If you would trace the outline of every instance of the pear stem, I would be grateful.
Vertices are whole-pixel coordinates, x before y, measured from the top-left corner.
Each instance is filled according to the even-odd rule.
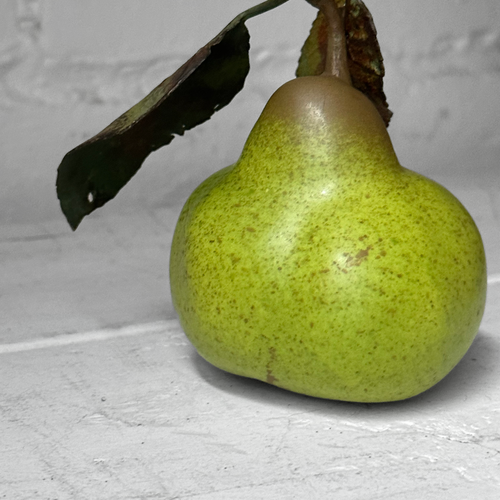
[[[347,45],[346,41],[344,19],[335,0],[306,0],[311,4],[319,9],[324,16],[328,26],[328,42],[325,68],[322,75],[334,75],[350,85],[352,84],[347,62]]]

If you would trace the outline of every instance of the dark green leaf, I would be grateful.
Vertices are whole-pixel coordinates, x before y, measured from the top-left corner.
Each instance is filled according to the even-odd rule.
[[[116,196],[119,191],[134,175],[151,152],[171,142],[175,135],[179,135],[209,119],[216,111],[227,105],[242,88],[249,70],[249,33],[244,23],[249,18],[283,4],[288,0],[268,0],[246,11],[235,18],[223,31],[141,101],[96,135],[66,154],[59,166],[56,187],[62,210],[72,228],[76,229],[84,217]]]

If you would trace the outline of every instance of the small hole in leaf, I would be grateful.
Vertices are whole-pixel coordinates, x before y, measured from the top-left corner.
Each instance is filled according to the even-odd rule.
[[[93,192],[89,192],[87,196],[88,202],[92,204],[94,201],[94,196]]]

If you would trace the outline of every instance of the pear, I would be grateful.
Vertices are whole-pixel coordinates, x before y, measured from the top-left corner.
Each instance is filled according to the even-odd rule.
[[[486,261],[481,237],[473,220],[461,203],[444,187],[400,165],[385,126],[371,100],[335,75],[298,77],[275,91],[251,132],[238,162],[212,175],[193,192],[181,212],[173,238],[170,265],[172,299],[184,331],[203,358],[223,370],[273,384],[284,389],[315,397],[358,402],[382,402],[406,399],[425,391],[446,376],[465,354],[476,335],[484,311],[486,292]]]

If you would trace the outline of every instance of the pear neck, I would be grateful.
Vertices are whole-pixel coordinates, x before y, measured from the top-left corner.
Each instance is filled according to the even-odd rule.
[[[249,136],[240,159],[240,168],[254,172],[257,177],[263,179],[268,175],[288,175],[290,171],[307,171],[313,175],[324,175],[325,168],[331,176],[351,176],[357,172],[363,176],[370,168],[375,172],[380,169],[401,169],[384,123],[375,107],[363,94],[334,77],[298,77],[281,87],[271,98]]]
[[[335,76],[314,76],[300,77],[286,83],[275,92],[270,99],[257,122],[280,121],[287,124],[291,134],[302,134],[293,140],[303,142],[301,137],[320,136],[327,136],[337,144],[349,137],[356,137],[369,142],[373,140],[382,144],[394,154],[392,143],[385,124],[374,104],[362,93]],[[362,142],[358,147],[363,148]]]

